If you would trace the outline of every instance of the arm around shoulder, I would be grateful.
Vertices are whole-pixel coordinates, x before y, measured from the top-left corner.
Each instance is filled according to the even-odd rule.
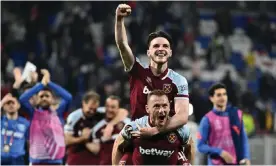
[[[174,99],[175,105],[174,104],[174,109],[176,114],[170,119],[170,122],[167,127],[168,130],[172,130],[176,128],[178,128],[184,125],[188,122],[189,108],[189,100],[188,83],[185,77],[182,76],[177,73],[175,73],[173,80],[177,88],[177,93]]]

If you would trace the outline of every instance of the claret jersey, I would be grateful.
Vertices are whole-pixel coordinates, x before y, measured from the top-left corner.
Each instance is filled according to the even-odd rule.
[[[135,58],[135,62],[132,68],[128,71],[129,75],[130,89],[130,94],[131,116],[132,120],[140,118],[147,114],[145,108],[147,101],[147,95],[150,91],[159,89],[164,91],[167,95],[169,99],[170,103],[171,110],[170,115],[174,115],[174,99],[178,98],[185,99],[189,100],[188,87],[187,79],[176,72],[170,69],[166,69],[160,76],[155,76],[152,72],[149,66],[144,65],[140,62],[138,58]]]
[[[134,149],[132,157],[132,161],[134,165],[178,165],[179,163],[178,159],[182,149],[182,145],[185,145],[188,141],[190,136],[190,132],[188,127],[184,126],[172,132],[162,133],[163,134],[158,134],[149,138],[140,138],[132,137],[130,133],[132,131],[138,131],[138,125],[141,127],[150,127],[148,115],[143,117],[131,122],[122,129],[121,134],[125,140],[132,143],[134,147]],[[185,161],[182,162],[185,163]]]

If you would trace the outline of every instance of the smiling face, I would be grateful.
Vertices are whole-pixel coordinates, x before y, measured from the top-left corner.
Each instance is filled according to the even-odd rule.
[[[89,99],[88,101],[84,101],[82,102],[82,106],[83,112],[85,117],[89,118],[93,117],[93,116],[96,112],[96,111],[99,106],[99,101],[94,99]]]
[[[214,90],[214,95],[210,97],[211,102],[217,107],[219,108],[223,108],[226,107],[228,99],[227,93],[225,88],[221,88]]]
[[[162,127],[163,126],[167,123],[169,115],[170,108],[169,103],[168,97],[165,95],[156,95],[152,94],[148,99],[147,105],[146,106],[146,110],[149,115],[150,120],[151,124],[158,127]]]
[[[106,101],[105,105],[106,111],[106,118],[111,120],[112,118],[113,120],[116,116],[119,110],[119,101],[115,99],[109,98]]]
[[[169,57],[171,57],[172,53],[172,52],[169,41],[166,38],[162,37],[155,37],[150,43],[149,47],[147,51],[147,54],[150,59],[157,64],[163,64],[168,62]]]

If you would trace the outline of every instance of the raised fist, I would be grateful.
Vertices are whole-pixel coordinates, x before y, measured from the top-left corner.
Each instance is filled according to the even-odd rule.
[[[118,18],[122,18],[130,15],[131,13],[131,7],[129,5],[125,4],[121,4],[117,7],[116,12],[116,17]]]

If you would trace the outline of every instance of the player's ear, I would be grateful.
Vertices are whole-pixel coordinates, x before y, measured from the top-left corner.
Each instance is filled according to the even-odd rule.
[[[213,97],[214,96],[209,96],[209,100],[213,103],[213,99],[214,101]]]
[[[169,57],[173,56],[172,55],[172,50],[170,48],[169,53]]]
[[[151,51],[147,50],[147,56],[150,57],[150,52]]]
[[[17,102],[16,107],[18,109],[20,109],[21,105],[19,102]]]
[[[149,113],[149,109],[148,105],[145,105],[146,112]]]

